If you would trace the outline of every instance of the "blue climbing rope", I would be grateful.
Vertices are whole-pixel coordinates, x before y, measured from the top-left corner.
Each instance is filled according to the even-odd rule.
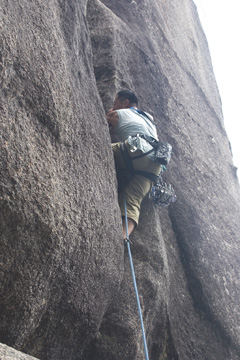
[[[147,345],[146,340],[144,327],[141,309],[136,280],[133,263],[130,246],[130,243],[128,231],[127,212],[127,208],[126,203],[125,192],[124,195],[124,208],[125,214],[126,234],[126,240],[128,251],[130,262],[131,269],[133,280],[134,286],[137,302],[139,314],[141,325],[142,334],[144,346],[144,348],[146,360],[149,360]]]

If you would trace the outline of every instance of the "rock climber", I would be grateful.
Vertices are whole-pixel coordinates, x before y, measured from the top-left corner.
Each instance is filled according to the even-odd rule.
[[[124,185],[127,210],[128,232],[129,236],[138,224],[141,204],[143,199],[148,193],[159,175],[161,171],[161,167],[158,163],[154,162],[154,156],[153,147],[151,141],[158,138],[155,126],[153,122],[153,118],[150,114],[138,110],[138,100],[135,94],[129,90],[123,90],[117,93],[113,106],[107,113],[107,119],[109,126],[113,128],[115,133],[121,142],[113,143],[112,146],[118,180],[118,184],[122,179],[122,175],[128,178],[128,182]],[[122,219],[124,239],[126,237],[126,232],[123,189],[120,190],[119,197],[119,204],[123,220]]]

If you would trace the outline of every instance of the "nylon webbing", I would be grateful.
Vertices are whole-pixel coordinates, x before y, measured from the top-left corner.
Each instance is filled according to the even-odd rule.
[[[147,172],[138,170],[134,170],[133,160],[137,159],[137,158],[145,156],[149,153],[153,151],[152,150],[139,156],[131,157],[128,152],[128,150],[125,144],[126,143],[121,143],[120,146],[120,150],[127,169],[129,170],[132,175],[140,175],[145,177],[154,182],[154,183],[157,182],[158,178],[158,176],[152,173]]]
[[[130,262],[131,269],[134,286],[137,302],[139,314],[141,325],[142,334],[144,347],[145,355],[146,360],[149,360],[147,345],[146,340],[144,327],[141,309],[136,280],[135,274],[132,257],[131,253],[129,235],[128,231],[127,212],[126,199],[125,194],[125,190],[124,193],[124,210],[125,214],[126,234],[126,239],[128,251]]]
[[[126,146],[125,143],[121,143],[120,146],[120,148],[121,154],[125,163],[127,169],[132,173],[134,172],[134,168],[133,163],[131,157],[130,157]]]

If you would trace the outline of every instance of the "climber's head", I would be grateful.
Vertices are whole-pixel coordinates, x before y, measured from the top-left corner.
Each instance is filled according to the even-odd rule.
[[[138,100],[136,96],[132,91],[128,90],[123,90],[119,92],[118,92],[114,102],[113,109],[114,110],[125,109],[123,108],[137,107],[138,103]]]

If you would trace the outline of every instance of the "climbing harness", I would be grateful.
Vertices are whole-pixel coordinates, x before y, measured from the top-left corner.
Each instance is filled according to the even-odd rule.
[[[166,206],[170,205],[171,202],[175,202],[177,198],[173,187],[169,184],[164,183],[161,174],[158,176],[152,173],[147,172],[143,171],[138,171],[134,169],[133,160],[139,158],[146,156],[149,152],[133,157],[130,156],[127,147],[125,143],[121,143],[120,146],[121,155],[130,174],[130,176],[137,175],[141,175],[147,178],[152,181],[154,185],[153,185],[151,190],[149,194],[149,198],[153,201],[155,205],[166,207]],[[162,171],[166,171],[166,166],[162,165]]]
[[[127,168],[131,174],[132,175],[141,175],[149,179],[155,183],[158,179],[158,176],[154,174],[147,172],[143,171],[139,171],[135,170],[133,164],[133,160],[146,156],[149,152],[145,153],[143,153],[140,155],[134,157],[130,157],[127,147],[125,143],[121,143],[120,146],[121,155],[122,155],[124,161]]]
[[[136,138],[139,136],[149,143],[152,147],[152,149],[148,152],[144,154],[147,155],[153,152],[154,152],[155,162],[156,162],[162,165],[166,165],[170,162],[172,154],[172,146],[168,143],[164,143],[159,141],[155,138],[146,134],[138,134],[134,137]],[[153,121],[148,114],[138,109],[131,107],[130,110],[141,117],[147,123],[150,128],[156,128],[154,123]],[[132,137],[131,141],[134,141]]]
[[[128,231],[127,212],[127,210],[125,192],[124,193],[124,208],[125,214],[126,234],[126,238],[125,240],[127,244],[128,251],[130,262],[131,269],[134,286],[137,302],[139,314],[141,325],[142,334],[144,347],[145,354],[146,360],[149,360],[147,345],[146,340],[144,327],[141,309],[136,280],[133,263],[131,252],[129,236]]]

